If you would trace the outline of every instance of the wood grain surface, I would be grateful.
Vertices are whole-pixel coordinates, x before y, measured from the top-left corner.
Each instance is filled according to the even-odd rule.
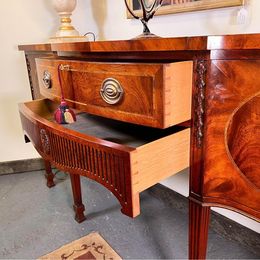
[[[39,75],[39,83],[41,95],[56,101],[60,100],[61,94],[61,88],[58,78],[58,66],[61,64],[69,66],[69,70],[60,72],[62,80],[62,87],[65,99],[75,108],[90,113],[127,122],[161,128],[165,128],[174,125],[190,120],[191,116],[191,100],[192,78],[192,61],[161,64],[149,63],[119,63],[89,62],[48,59],[36,59],[37,74]],[[112,105],[105,102],[100,95],[100,91],[105,81],[112,79],[119,83],[124,92],[122,99],[117,103]],[[45,70],[51,74],[52,80],[51,88],[47,88],[42,80]]]
[[[206,95],[207,104],[206,117],[206,141],[204,145],[204,177],[203,190],[204,202],[223,204],[235,210],[244,212],[259,219],[260,217],[260,193],[258,188],[250,183],[248,179],[249,174],[254,179],[259,169],[259,160],[255,161],[259,156],[259,138],[256,137],[259,132],[259,115],[257,106],[258,104],[256,96],[260,91],[260,82],[259,78],[260,68],[260,61],[251,60],[247,61],[232,60],[228,61],[212,61],[210,69],[210,80]],[[238,157],[238,152],[240,157],[248,158],[243,161],[244,167]],[[259,174],[254,181],[255,186],[259,184]],[[242,133],[242,128],[244,132],[249,129],[253,130],[246,133]],[[252,169],[245,171],[246,166]],[[231,149],[231,157],[229,150],[229,146]],[[240,172],[244,169],[244,175]],[[234,158],[237,163],[234,162]]]

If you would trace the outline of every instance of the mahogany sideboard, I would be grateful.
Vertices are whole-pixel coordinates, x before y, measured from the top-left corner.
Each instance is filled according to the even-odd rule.
[[[227,208],[245,215],[257,221],[260,220],[260,56],[260,34],[144,39],[112,41],[23,45],[18,48],[24,51],[26,59],[33,101],[20,104],[20,113],[26,141],[31,141],[46,163],[46,177],[49,188],[54,185],[51,165],[70,173],[76,218],[79,222],[84,220],[84,207],[81,196],[80,175],[93,179],[112,191],[119,201],[124,214],[134,217],[140,214],[139,193],[163,179],[189,166],[190,171],[189,218],[189,259],[206,259],[208,229],[211,206]],[[59,125],[53,121],[53,112],[57,108],[61,93],[61,84],[67,102],[76,112],[78,121],[70,125]],[[60,72],[61,81],[58,80]]]

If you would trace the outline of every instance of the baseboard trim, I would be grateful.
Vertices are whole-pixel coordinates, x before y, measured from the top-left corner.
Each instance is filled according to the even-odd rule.
[[[259,234],[248,228],[216,212],[211,211],[211,215],[210,228],[223,237],[228,238],[226,239],[235,241],[239,243],[253,253],[258,255],[260,251]],[[148,190],[150,194],[158,199],[184,213],[188,215],[188,198],[185,197],[179,194],[165,186],[161,184],[157,184]]]
[[[44,163],[43,159],[39,158],[34,158],[36,159],[17,160],[14,161],[0,162],[0,175],[13,174],[14,174],[31,171],[43,170],[44,168]]]

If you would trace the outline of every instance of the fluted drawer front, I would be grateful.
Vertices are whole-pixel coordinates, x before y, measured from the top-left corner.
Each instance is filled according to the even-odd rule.
[[[59,99],[61,90],[58,79],[58,66],[61,64],[64,69],[60,71],[62,87],[64,91],[65,98],[73,104],[75,108],[94,114],[123,121],[161,128],[165,128],[189,120],[191,108],[192,63],[191,61],[166,64],[124,63],[104,63],[79,61],[48,59],[37,59],[36,64],[41,94],[46,97],[55,100]]]
[[[189,146],[190,130],[183,127],[173,127],[164,130],[156,129],[149,129],[146,127],[133,125],[99,117],[84,113],[77,114],[77,122],[69,125],[58,125],[52,121],[54,109],[59,105],[47,99],[43,99],[22,104],[20,104],[20,112],[25,136],[32,141],[37,150],[43,158],[50,161],[60,169],[77,174],[88,177],[100,183],[113,192],[123,206],[124,213],[131,216],[135,216],[139,214],[139,207],[133,208],[133,202],[136,195],[165,178],[189,166]]]

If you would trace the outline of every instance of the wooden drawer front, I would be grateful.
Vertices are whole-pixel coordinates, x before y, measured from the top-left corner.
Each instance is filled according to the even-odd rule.
[[[50,121],[54,108],[52,101],[44,99],[30,102],[20,105],[20,110],[23,128],[27,137],[31,140],[36,148],[43,158],[50,161],[60,169],[71,173],[83,175],[95,180],[110,190],[117,197],[121,204],[123,213],[130,216],[134,216],[138,215],[140,211],[139,204],[139,193],[157,183],[163,179],[174,174],[189,166],[189,157],[190,129],[186,129],[179,127],[174,127],[165,130],[151,129],[148,137],[147,132],[148,127],[137,126],[119,122],[108,119],[100,118],[83,113],[77,115],[78,121],[74,124],[63,126]]]
[[[73,104],[75,108],[85,111],[89,113],[128,122],[155,127],[164,128],[186,121],[190,119],[191,103],[192,67],[192,61],[167,64],[113,63],[96,63],[77,61],[37,59],[37,70],[41,94],[46,97],[55,100],[60,99],[60,87],[58,81],[58,67],[60,63],[70,69],[61,72],[62,82],[65,98]],[[102,86],[119,88],[119,94],[122,90],[122,96],[120,100],[114,104],[109,103],[101,97],[101,90]],[[47,70],[51,76],[51,87],[47,89],[42,77]],[[106,95],[111,94],[107,89]]]

